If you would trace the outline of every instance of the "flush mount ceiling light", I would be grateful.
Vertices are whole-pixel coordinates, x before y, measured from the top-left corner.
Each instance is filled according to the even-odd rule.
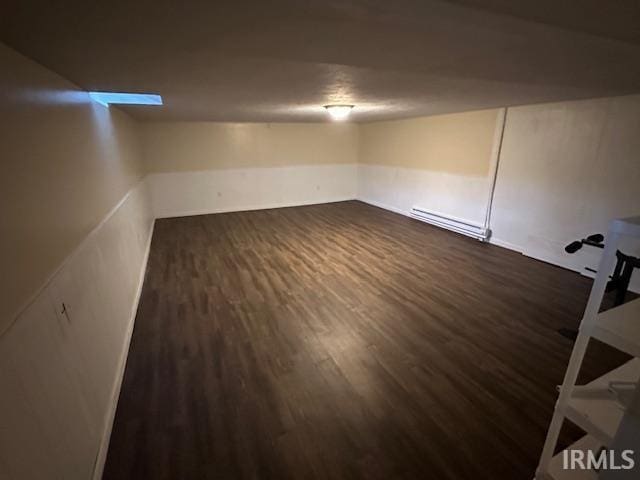
[[[339,121],[344,120],[348,117],[355,105],[325,105],[324,107],[327,111],[333,120]]]
[[[99,103],[105,106],[112,104],[146,105],[163,105],[162,97],[156,94],[136,93],[110,92],[97,92],[93,91],[89,92],[90,98]]]

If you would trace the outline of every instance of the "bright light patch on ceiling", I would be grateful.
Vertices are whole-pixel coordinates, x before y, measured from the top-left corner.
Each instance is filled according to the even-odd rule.
[[[341,121],[346,119],[349,115],[354,107],[353,105],[327,105],[323,108],[325,108],[333,120]]]
[[[147,105],[163,105],[162,97],[156,94],[134,93],[110,92],[89,92],[90,98],[106,107],[110,104]]]

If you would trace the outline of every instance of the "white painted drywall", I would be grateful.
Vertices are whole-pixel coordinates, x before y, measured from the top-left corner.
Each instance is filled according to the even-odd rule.
[[[490,183],[489,176],[478,176],[402,167],[360,164],[358,179],[358,198],[365,202],[407,215],[413,206],[417,206],[466,220],[482,224],[486,209],[486,198]]]
[[[583,272],[585,266],[596,267],[602,250],[585,247],[577,254],[571,255],[564,253],[564,246],[574,240],[596,232],[606,233],[608,222],[614,218],[640,214],[640,96],[621,97],[508,108],[507,116],[495,194],[491,225],[494,240],[500,244],[509,245],[532,257]],[[626,251],[631,254],[640,254],[637,241],[626,245]],[[634,289],[640,287],[640,273],[635,272]]]
[[[305,165],[276,167],[202,170],[204,171],[152,173],[147,177],[150,187],[152,203],[157,218],[271,208],[350,200],[356,198],[356,191],[358,168],[356,164],[327,164],[323,165]]]

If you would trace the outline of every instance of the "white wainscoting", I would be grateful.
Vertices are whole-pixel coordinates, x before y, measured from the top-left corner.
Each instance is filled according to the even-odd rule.
[[[153,224],[146,183],[139,182],[52,276],[0,338],[0,464],[4,478],[27,479],[63,478],[84,480],[101,475],[139,297],[144,277]]]
[[[417,206],[434,211],[442,212],[455,217],[482,224],[485,217],[490,179],[486,177],[466,176],[434,171],[407,168],[360,164],[358,179],[358,198],[363,201],[401,214],[408,215],[412,207]]]
[[[260,209],[333,202],[356,198],[358,169],[357,164],[330,164],[326,165],[258,168],[227,169],[185,172],[155,173],[148,176],[153,207],[157,218]]]

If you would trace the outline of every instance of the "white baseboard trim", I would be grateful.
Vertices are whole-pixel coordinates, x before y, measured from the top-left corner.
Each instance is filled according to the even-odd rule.
[[[553,257],[543,255],[535,252],[527,251],[523,248],[511,243],[496,239],[491,238],[488,242],[496,245],[519,253],[526,257],[568,270],[579,274],[582,276],[592,279],[596,278],[596,274],[587,270],[559,260]],[[640,289],[632,284],[631,283],[628,290],[633,293],[640,294]]]
[[[356,200],[357,200],[370,205],[390,211],[405,216],[410,217],[409,212],[400,209],[371,199],[357,196]]]
[[[99,448],[94,465],[93,480],[100,480],[102,477],[107,455],[120,392],[126,366],[136,316],[143,288],[155,223],[154,219],[150,229],[142,266],[140,273],[134,302],[131,308],[130,316],[125,337],[125,342],[120,356],[116,380],[112,388],[110,404],[105,421],[105,426]]]
[[[494,237],[490,237],[488,240],[488,243],[494,244],[494,245],[514,251],[519,253],[524,254],[524,252],[522,248],[516,245],[511,243]]]
[[[156,219],[171,218],[202,215],[224,213],[250,211],[283,208],[314,205],[332,203],[355,200],[355,196],[347,196],[345,197],[337,197],[297,202],[284,202],[265,204],[259,204],[225,208],[219,209],[209,208],[194,210],[165,212],[156,214]]]

